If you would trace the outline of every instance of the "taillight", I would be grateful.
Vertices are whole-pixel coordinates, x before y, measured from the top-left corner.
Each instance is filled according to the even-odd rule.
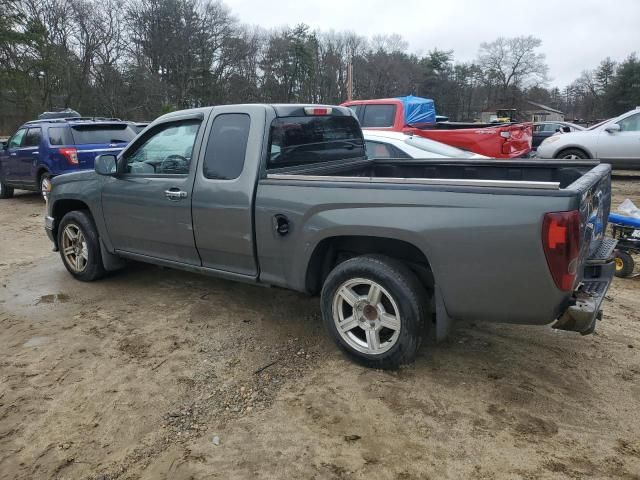
[[[305,107],[304,110],[306,115],[330,115],[332,112],[332,108],[330,107]]]
[[[501,131],[500,134],[500,136],[506,139],[509,139],[511,137],[511,133],[508,131]]]
[[[569,291],[573,289],[575,281],[577,268],[577,262],[580,252],[580,215],[578,210],[573,211],[546,213],[543,222],[542,237],[545,256],[552,276],[556,285],[560,290]]]
[[[60,148],[58,151],[66,160],[69,165],[78,165],[78,160],[77,149],[75,148]]]

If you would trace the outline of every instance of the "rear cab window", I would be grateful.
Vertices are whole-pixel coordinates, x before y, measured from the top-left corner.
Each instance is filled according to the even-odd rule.
[[[363,128],[382,128],[393,127],[396,113],[396,105],[388,104],[382,104],[378,105],[374,104],[366,104],[364,110],[364,115],[359,111],[359,117]]]
[[[304,116],[280,117],[273,120],[270,129],[268,168],[274,168],[360,158],[366,159],[365,146],[360,127],[355,117],[348,116],[324,115],[322,116]]]

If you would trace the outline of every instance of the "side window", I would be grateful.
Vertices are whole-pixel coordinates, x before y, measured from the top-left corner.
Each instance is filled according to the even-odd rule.
[[[162,175],[173,174],[184,175],[188,174],[194,145],[201,120],[187,120],[163,124],[149,131],[132,151],[128,152],[125,157],[126,164],[125,173],[149,175]]]
[[[74,145],[74,142],[71,131],[71,128],[67,127],[49,127],[48,132],[49,141],[50,145],[56,146],[67,145]]]
[[[396,158],[396,156],[393,147],[390,145],[378,142],[370,141],[366,141],[366,150],[368,159],[381,158]]]
[[[24,138],[22,145],[22,147],[39,147],[41,141],[42,135],[41,128],[29,128],[27,133]]]
[[[15,133],[9,141],[8,146],[9,149],[18,148],[20,147],[24,136],[25,136],[27,129],[25,128],[21,128]]]
[[[545,131],[545,124],[538,124],[534,125],[534,132],[541,132]]]
[[[210,133],[203,165],[204,177],[212,179],[236,179],[242,171],[244,164],[250,126],[250,117],[246,114],[234,114],[219,114],[215,119]]]
[[[348,106],[355,114],[358,119],[361,120],[361,116],[363,108],[363,106],[359,105],[350,105],[352,106]]]
[[[366,105],[364,112],[364,118],[360,119],[363,127],[393,127],[393,122],[396,115],[396,105]]]
[[[620,125],[622,131],[640,131],[640,114],[636,114],[625,118],[617,123]]]

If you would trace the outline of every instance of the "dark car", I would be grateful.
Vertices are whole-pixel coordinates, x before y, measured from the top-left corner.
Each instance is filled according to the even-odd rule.
[[[51,178],[59,174],[86,169],[93,169],[95,156],[105,153],[119,153],[137,134],[128,122],[113,119],[81,118],[49,119],[30,121],[21,126],[0,151],[0,198],[12,197],[14,189],[40,191],[45,199],[51,187]]]
[[[532,147],[534,150],[547,138],[559,132],[566,133],[584,130],[585,128],[572,123],[560,121],[547,121],[543,122],[538,122],[534,123]]]

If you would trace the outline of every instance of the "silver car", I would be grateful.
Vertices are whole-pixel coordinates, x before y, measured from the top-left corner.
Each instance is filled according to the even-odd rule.
[[[537,157],[553,159],[598,159],[620,169],[629,168],[636,169],[640,168],[640,106],[634,110],[596,125],[586,130],[555,135],[544,140],[537,150]]]

